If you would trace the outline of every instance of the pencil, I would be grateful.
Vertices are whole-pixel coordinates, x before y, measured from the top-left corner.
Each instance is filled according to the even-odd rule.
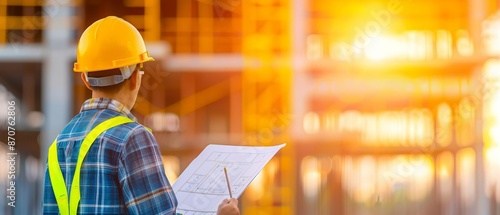
[[[224,171],[227,184],[229,192],[230,198],[234,198],[232,196],[232,194],[231,190],[228,176],[226,167],[224,167]]]

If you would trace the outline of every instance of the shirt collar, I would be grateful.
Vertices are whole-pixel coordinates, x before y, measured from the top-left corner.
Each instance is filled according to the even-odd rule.
[[[123,114],[135,121],[137,121],[136,120],[135,116],[133,116],[129,109],[119,102],[115,100],[107,98],[93,98],[89,99],[84,102],[80,111],[81,112],[88,110],[97,109],[109,109]]]

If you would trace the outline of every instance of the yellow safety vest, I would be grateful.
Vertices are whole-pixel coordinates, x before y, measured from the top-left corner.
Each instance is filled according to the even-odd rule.
[[[71,187],[70,198],[68,199],[66,184],[59,164],[57,152],[57,137],[56,139],[49,148],[48,155],[48,167],[51,184],[57,203],[61,215],[76,215],[78,209],[80,198],[80,170],[84,159],[88,151],[97,137],[105,131],[113,127],[134,121],[124,116],[116,116],[101,123],[91,130],[88,135],[84,138],[79,151],[78,158]]]

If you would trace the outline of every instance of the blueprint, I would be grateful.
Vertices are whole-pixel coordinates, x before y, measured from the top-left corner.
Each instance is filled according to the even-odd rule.
[[[238,198],[244,191],[251,182],[276,153],[287,144],[266,147],[246,146],[215,145],[210,144],[190,164],[173,185],[174,191],[179,202],[177,212],[184,215],[209,215],[216,214],[218,206],[224,199],[229,198],[229,193],[224,172],[226,167],[233,197]]]

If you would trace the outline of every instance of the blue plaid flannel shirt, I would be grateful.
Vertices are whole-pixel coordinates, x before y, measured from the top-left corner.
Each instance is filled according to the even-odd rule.
[[[83,163],[81,170],[81,198],[77,214],[174,214],[177,206],[177,201],[171,186],[165,174],[159,147],[153,135],[145,129],[145,127],[137,123],[130,123],[112,128],[100,135],[90,149]],[[69,194],[75,167],[81,142],[92,128],[103,121],[118,115],[123,115],[135,120],[135,118],[125,106],[114,100],[101,98],[87,100],[83,105],[80,113],[69,122],[59,135],[57,143],[58,157]],[[46,167],[45,174],[43,206],[43,214],[59,214],[59,212],[52,188],[48,172]]]

